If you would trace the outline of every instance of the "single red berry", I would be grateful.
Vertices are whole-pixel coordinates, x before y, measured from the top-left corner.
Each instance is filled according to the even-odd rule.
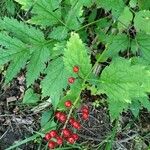
[[[89,113],[89,109],[88,106],[84,106],[81,108],[81,112],[84,113]]]
[[[59,111],[55,113],[55,117],[58,119],[59,119],[62,113]]]
[[[49,133],[50,137],[52,138],[57,136],[57,131],[55,130],[51,130]]]
[[[58,145],[62,145],[63,144],[63,140],[59,135],[57,138],[56,136],[57,143]]]
[[[74,144],[75,140],[73,137],[69,137],[68,139],[67,137],[67,141],[71,144]]]
[[[46,133],[45,136],[45,140],[49,141],[51,138],[50,134],[48,133]]]
[[[63,136],[66,137],[70,137],[71,133],[72,132],[68,129],[66,128],[62,130]]]
[[[89,118],[89,114],[87,113],[83,113],[82,116],[83,120],[87,120]]]
[[[65,121],[66,123],[67,117],[64,113],[63,113],[62,113],[59,118],[60,122],[64,123]]]
[[[70,118],[69,121],[70,124],[74,124],[72,123],[76,120],[74,118]]]
[[[74,66],[73,68],[73,72],[78,73],[79,71],[79,67],[78,66]]]
[[[68,82],[72,84],[73,82],[74,84],[75,78],[74,77],[70,77],[69,79],[68,77]]]
[[[80,130],[81,128],[81,126],[79,122],[75,121],[72,123],[72,126],[76,129]]]
[[[48,144],[48,146],[50,149],[54,149],[56,146],[57,145],[56,142],[52,141],[51,140]]]
[[[67,107],[71,107],[72,106],[72,102],[69,100],[68,99],[65,103],[66,108]]]
[[[75,133],[73,133],[72,136],[73,137],[75,141],[79,139],[79,136]]]

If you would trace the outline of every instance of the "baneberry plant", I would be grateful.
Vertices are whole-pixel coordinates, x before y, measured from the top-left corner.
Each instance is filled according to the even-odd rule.
[[[8,64],[5,79],[5,85],[9,83],[19,73],[21,69],[26,69],[26,82],[27,88],[23,100],[25,104],[36,103],[43,99],[49,98],[49,101],[52,105],[55,112],[55,117],[49,118],[41,121],[41,127],[44,128],[43,135],[48,142],[48,147],[53,148],[63,145],[64,140],[71,144],[75,143],[79,138],[79,136],[66,127],[68,123],[77,130],[82,129],[82,124],[75,119],[73,115],[74,109],[81,107],[82,119],[88,121],[90,112],[88,106],[82,105],[81,93],[88,87],[94,87],[97,95],[105,94],[106,96],[110,117],[112,121],[118,118],[122,112],[130,109],[136,117],[143,106],[150,111],[150,102],[148,96],[150,92],[150,69],[149,65],[150,51],[150,5],[148,1],[146,6],[139,0],[132,0],[128,1],[120,0],[38,0],[15,0],[16,3],[20,4],[22,10],[28,15],[27,19],[21,20],[17,17],[2,17],[0,20],[0,65]],[[41,95],[37,95],[32,88],[34,82],[42,76],[42,80],[40,81]],[[63,125],[62,131],[55,131],[56,127],[56,123],[55,119]],[[104,63],[107,64],[97,73],[95,70]],[[47,118],[48,114],[43,114],[43,118]],[[93,41],[90,41],[91,37],[95,37]]]

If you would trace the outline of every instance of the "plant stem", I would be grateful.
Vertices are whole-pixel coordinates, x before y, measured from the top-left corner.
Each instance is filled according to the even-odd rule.
[[[63,129],[66,128],[67,125],[73,111],[76,105],[80,99],[81,92],[84,88],[85,87],[85,83],[92,72],[99,62],[103,59],[103,55],[105,54],[107,49],[106,48],[97,60],[96,62],[90,71],[84,79],[83,81],[81,90],[76,99],[74,103],[73,104],[72,108],[70,110],[66,121],[63,127]]]

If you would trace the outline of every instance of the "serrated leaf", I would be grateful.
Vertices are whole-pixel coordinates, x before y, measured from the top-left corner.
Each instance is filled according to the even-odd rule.
[[[34,93],[33,89],[29,88],[25,93],[23,100],[23,103],[26,104],[33,104],[38,102],[39,100],[39,96],[35,93]]]
[[[131,110],[135,118],[136,117],[137,118],[138,117],[141,106],[141,105],[137,99],[133,101],[130,106],[130,110]]]
[[[150,102],[148,98],[149,97],[143,97],[138,100],[141,102],[141,103],[143,107],[145,107],[149,112],[150,110]]]
[[[128,28],[132,20],[133,16],[132,12],[130,11],[129,7],[126,6],[124,9],[124,10],[121,14],[118,19],[119,20],[118,23],[118,29],[121,31],[125,29],[129,29]]]
[[[137,4],[137,0],[130,0],[129,4],[131,8],[135,8]]]
[[[73,67],[75,66],[79,66],[80,69],[79,74],[80,76],[84,78],[90,71],[91,69],[90,59],[87,53],[87,49],[80,38],[79,39],[79,35],[75,33],[72,33],[70,38],[68,42],[67,43],[67,47],[64,52],[64,62],[65,66],[70,73],[73,74]]]
[[[117,18],[118,18],[124,9],[125,5],[123,0],[106,0],[108,1],[104,0],[96,0],[96,2],[97,6],[101,7],[105,9],[107,10],[105,11],[110,11],[111,10],[114,17]]]
[[[140,52],[140,56],[145,60],[150,63],[150,58],[149,60],[150,56],[150,35],[142,33],[137,33],[135,44],[137,45],[133,48],[136,50],[139,50]]]
[[[42,87],[42,95],[43,97],[50,96],[52,104],[53,104],[54,108],[56,108],[58,103],[59,103],[60,98],[63,93],[63,89],[66,89],[67,85],[67,83],[68,73],[64,67],[63,61],[62,58],[56,58],[58,59],[54,60],[51,62],[46,70],[47,75],[44,80],[43,80],[41,85]]]
[[[81,28],[81,24],[83,23],[84,18],[82,17],[83,15],[83,3],[82,3],[79,1],[75,2],[77,1],[72,1],[72,6],[68,12],[68,7],[66,11],[65,17],[64,20],[65,18],[65,23],[68,28],[72,30],[77,30],[80,26]]]
[[[49,55],[49,49],[48,51],[47,47],[37,47],[34,51],[32,55],[29,63],[27,67],[27,75],[26,73],[27,80],[26,78],[27,82],[27,86],[29,86],[34,83],[35,80],[39,77],[40,73],[44,70],[46,66],[45,62],[48,61]]]
[[[144,11],[140,11],[135,14],[134,23],[135,27],[137,31],[142,31],[148,34],[150,34],[150,11],[148,10],[142,10]]]
[[[123,101],[122,102],[120,101],[115,101],[111,99],[108,99],[108,103],[109,113],[112,120],[114,120],[118,118],[123,111],[127,110],[127,109],[129,105],[130,104]]]
[[[65,28],[67,27],[59,26],[58,27],[54,27],[53,30],[49,35],[50,38],[57,40],[62,40],[66,39],[66,38],[68,34],[68,30]]]
[[[131,101],[136,98],[146,97],[147,96],[147,92],[150,92],[150,73],[146,68],[145,66],[139,64],[131,65],[131,64],[130,60],[120,59],[116,59],[112,64],[104,69],[102,73],[100,79],[99,77],[99,82],[97,82],[97,85],[99,88],[104,90],[109,99],[109,101],[111,108],[109,108],[109,109],[111,113],[111,117],[112,115],[114,120],[116,118],[118,113],[123,111],[124,107],[126,109],[129,104],[133,102]],[[116,108],[118,103],[118,105],[119,110],[116,115],[116,111],[115,113],[114,107]]]
[[[148,0],[138,0],[138,4],[139,8],[145,10],[145,9],[148,10],[150,9],[150,1]]]
[[[91,7],[94,3],[94,1],[92,0],[82,0],[81,2],[84,6],[89,7]]]
[[[62,41],[64,42],[60,42],[56,43],[52,49],[51,59],[52,58],[53,59],[61,55],[63,55],[65,46],[66,46],[66,41]]]
[[[28,51],[23,51],[19,53],[14,56],[13,59],[10,64],[6,72],[5,80],[5,84],[9,83],[17,74],[18,72],[19,74],[20,69],[25,67],[26,62],[30,57],[30,53],[29,55]]]
[[[43,33],[39,30],[33,27],[29,26],[22,22],[16,21],[18,20],[11,18],[5,17],[2,19],[0,19],[1,29],[4,29],[11,33],[17,38],[25,43],[32,44],[38,44],[44,41],[44,37]]]
[[[22,9],[26,10],[27,11],[32,8],[31,12],[34,14],[28,22],[33,24],[40,25],[44,27],[51,25],[51,26],[58,23],[61,18],[61,13],[60,4],[61,0],[35,0],[37,1],[31,0],[14,0],[17,2],[22,5]]]
[[[29,52],[27,49],[26,45],[19,40],[15,38],[11,38],[11,37],[3,33],[4,34],[0,33],[0,45],[4,46],[5,48],[5,50],[3,49],[0,50],[0,64],[2,64],[6,63],[12,59],[13,59],[14,56],[19,54],[20,53]]]
[[[120,51],[122,52],[126,50],[127,50],[129,44],[129,40],[127,36],[128,35],[122,34],[117,34],[119,35],[115,35],[108,39],[107,41],[105,53],[103,53],[102,57],[101,54],[99,55],[101,58],[101,60],[102,62],[107,60],[109,57],[113,58],[117,56]]]

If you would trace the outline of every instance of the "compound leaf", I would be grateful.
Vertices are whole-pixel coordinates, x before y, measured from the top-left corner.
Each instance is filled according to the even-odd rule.
[[[97,86],[104,91],[104,92],[108,97],[109,101],[109,106],[110,114],[112,117],[112,119],[114,119],[119,116],[119,112],[120,113],[125,109],[127,108],[129,104],[131,104],[133,100],[137,98],[139,99],[143,97],[147,97],[147,93],[150,92],[150,71],[145,69],[147,68],[146,67],[142,65],[138,64],[132,65],[131,64],[130,60],[120,59],[116,59],[112,64],[104,69],[100,77],[98,83],[97,81]],[[117,108],[118,106],[118,109],[114,109]]]

